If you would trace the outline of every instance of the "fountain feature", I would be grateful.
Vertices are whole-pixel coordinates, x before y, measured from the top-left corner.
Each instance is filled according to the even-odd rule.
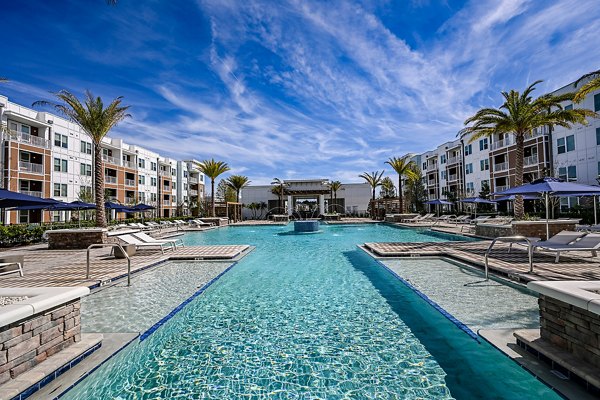
[[[294,232],[299,233],[307,233],[318,232],[319,230],[319,221],[317,220],[296,220],[298,221],[294,221]]]

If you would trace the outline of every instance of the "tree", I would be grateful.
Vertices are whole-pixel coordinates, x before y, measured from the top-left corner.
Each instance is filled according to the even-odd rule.
[[[581,87],[575,96],[573,100],[575,103],[579,103],[584,100],[587,95],[596,90],[600,90],[600,70],[597,70],[584,75],[575,82],[576,87],[583,79],[591,78],[591,80]]]
[[[247,176],[239,175],[232,175],[227,179],[227,183],[231,189],[233,189],[236,193],[236,202],[238,202],[239,204],[240,198],[240,191],[250,183],[249,179]]]
[[[393,182],[390,177],[386,177],[382,179],[381,184],[381,188],[380,197],[383,198],[391,198],[396,197],[395,187]]]
[[[386,161],[385,163],[390,165],[395,171],[398,175],[398,192],[399,204],[400,212],[403,212],[403,201],[402,178],[403,176],[410,177],[414,175],[417,168],[416,164],[410,160],[411,156],[407,155],[401,158],[393,157]]]
[[[216,198],[221,201],[228,202],[232,202],[236,201],[236,193],[234,189],[230,186],[228,181],[222,178],[217,186],[216,193]]]
[[[272,189],[272,193],[278,195],[279,199],[279,212],[282,212],[283,208],[283,196],[285,192],[285,185],[284,181],[279,179],[280,178],[274,178],[271,184],[276,186]]]
[[[482,181],[481,185],[481,189],[478,195],[478,197],[484,199],[489,200],[490,192],[490,187],[488,181]],[[493,205],[485,203],[482,203],[477,205],[478,208],[480,212],[486,212],[493,211],[494,207]]]
[[[33,105],[49,105],[78,125],[91,138],[94,145],[94,190],[96,206],[96,227],[106,227],[106,223],[104,203],[104,172],[101,143],[103,138],[120,122],[131,115],[127,112],[130,106],[122,106],[122,97],[118,97],[105,107],[101,97],[94,97],[90,91],[85,91],[85,99],[83,103],[73,94],[65,89],[53,94],[59,99],[60,103],[54,103],[46,101],[38,101]]]
[[[427,200],[427,193],[423,181],[423,177],[421,171],[417,168],[411,176],[407,177],[406,184],[406,191],[407,201],[412,207],[412,211],[422,211],[424,202]]]
[[[375,216],[375,211],[374,206],[375,208],[376,188],[381,185],[382,177],[385,171],[376,171],[371,173],[365,172],[359,175],[360,178],[362,178],[371,186],[372,190],[371,215],[373,219]]]
[[[535,90],[535,86],[543,81],[536,81],[524,90],[523,94],[513,90],[509,92],[501,92],[505,102],[498,108],[483,108],[465,121],[465,125],[473,124],[464,128],[458,134],[462,136],[472,134],[469,143],[482,137],[489,137],[500,134],[514,134],[516,144],[515,187],[523,184],[523,160],[525,136],[535,129],[547,126],[551,128],[556,125],[570,129],[574,123],[587,124],[586,117],[597,115],[590,110],[577,108],[570,110],[564,109],[561,103],[567,101],[573,101],[575,93],[568,93],[561,95],[545,94],[533,100],[531,93]],[[515,218],[524,219],[524,208],[522,196],[517,196],[514,203],[515,213]]]
[[[334,198],[334,205],[338,206],[337,205],[337,193],[342,187],[343,186],[341,182],[339,181],[332,181],[329,186]],[[332,212],[336,212],[335,208]]]
[[[218,176],[230,170],[228,164],[222,161],[215,161],[214,158],[209,160],[205,160],[199,163],[199,170],[211,179],[211,216],[214,217],[215,215],[215,181]]]

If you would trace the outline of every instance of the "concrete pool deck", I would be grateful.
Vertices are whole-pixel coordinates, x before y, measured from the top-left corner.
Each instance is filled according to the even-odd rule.
[[[118,278],[127,273],[127,261],[123,259],[117,259],[109,255],[110,248],[95,249],[91,251],[90,278],[86,280],[86,250],[48,250],[46,243],[7,250],[0,255],[21,255],[25,256],[24,267],[24,276],[20,277],[17,273],[0,277],[0,287],[74,286],[83,286],[94,287]],[[244,256],[253,249],[248,245],[213,245],[211,246],[188,246],[172,251],[166,251],[164,255],[159,251],[149,251],[143,250],[131,257],[131,267],[132,273],[143,270],[160,262],[171,260],[230,260],[234,261]]]

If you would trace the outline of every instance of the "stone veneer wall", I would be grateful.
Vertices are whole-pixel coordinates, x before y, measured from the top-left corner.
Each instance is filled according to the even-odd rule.
[[[35,315],[0,328],[0,384],[4,383],[31,369],[51,356],[76,342],[81,341],[80,318],[80,301],[76,300]]]
[[[477,224],[475,231],[478,236],[493,238],[504,236],[508,236],[519,235],[529,237],[538,237],[544,240],[546,237],[546,225],[543,223],[528,224],[520,221],[519,223],[510,225],[497,225],[481,223]],[[566,221],[559,223],[551,223],[549,226],[550,237],[564,230],[575,231],[575,222],[570,222]]]
[[[540,330],[542,338],[586,361],[597,367],[600,367],[600,346],[599,342],[600,330],[600,316],[578,307],[544,295],[540,295],[539,300],[541,330]]]
[[[103,243],[107,243],[107,231],[104,229],[83,229],[79,230],[64,230],[48,231],[48,249],[86,249],[92,244]]]

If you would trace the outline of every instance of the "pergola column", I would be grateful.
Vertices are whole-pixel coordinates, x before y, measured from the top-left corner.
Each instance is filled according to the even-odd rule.
[[[319,213],[320,215],[324,215],[325,213],[325,199],[323,194],[320,194],[319,197]]]
[[[293,212],[293,208],[292,197],[293,196],[289,195],[287,197],[288,216],[292,216]]]

